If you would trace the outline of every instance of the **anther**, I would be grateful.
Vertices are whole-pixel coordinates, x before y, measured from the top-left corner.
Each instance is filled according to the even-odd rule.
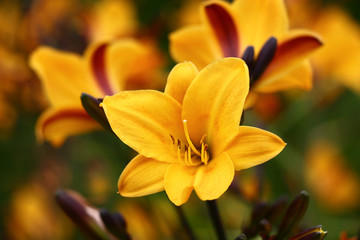
[[[177,145],[180,150],[181,148],[181,142],[178,138],[177,140]]]
[[[170,134],[170,135],[173,145],[175,144],[175,140],[173,136]]]

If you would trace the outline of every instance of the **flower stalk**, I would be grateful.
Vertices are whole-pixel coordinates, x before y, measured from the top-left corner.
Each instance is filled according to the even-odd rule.
[[[226,237],[225,230],[222,223],[216,202],[216,200],[209,200],[211,201],[206,201],[207,206],[210,216],[213,225],[216,231],[216,232],[218,239],[219,240],[224,240],[228,239]]]

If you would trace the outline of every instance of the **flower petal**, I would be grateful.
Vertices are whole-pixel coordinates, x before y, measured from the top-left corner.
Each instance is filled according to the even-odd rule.
[[[318,36],[313,33],[303,30],[297,30],[299,31],[294,31],[286,37],[286,39],[282,40],[278,46],[274,57],[262,76],[257,82],[254,87],[261,84],[267,84],[266,81],[275,81],[276,77],[281,74],[288,71],[292,70],[299,65],[310,56],[309,55],[322,46],[322,43]]]
[[[189,134],[194,144],[199,147],[200,141],[204,134],[207,134],[206,140],[212,152],[211,154],[215,156],[220,153],[236,134],[236,129],[240,122],[244,104],[249,88],[249,75],[247,67],[243,60],[236,58],[225,58],[214,62],[199,72],[199,73],[190,85],[184,97],[182,117],[187,120]]]
[[[194,188],[197,194],[202,201],[211,200],[219,198],[228,188],[233,180],[235,172],[234,165],[232,161],[227,153],[222,153],[215,158],[210,161],[207,165],[202,165],[199,169],[196,175],[194,184]]]
[[[156,159],[163,162],[177,162],[177,156],[176,145],[174,145],[172,137],[180,139],[183,143],[185,141],[181,118],[181,105],[171,97],[163,93],[152,90],[139,90],[137,91],[124,91],[112,96],[106,96],[101,105],[104,109],[106,115],[113,130],[122,141],[145,157]]]
[[[186,92],[190,84],[198,73],[198,71],[196,67],[193,63],[189,62],[184,62],[186,63],[181,63],[176,65],[171,71],[169,74],[164,92],[172,97],[181,104],[183,103],[183,99]]]
[[[39,141],[49,140],[55,146],[60,146],[68,136],[79,134],[92,131],[92,130],[101,129],[101,126],[86,113],[81,107],[77,107],[71,106],[72,107],[51,108],[47,109],[40,117],[37,122],[36,127],[36,135]]]
[[[213,32],[222,50],[223,57],[240,57],[240,39],[234,18],[232,15],[230,6],[227,2],[210,2],[209,4],[205,4],[203,10],[206,17],[206,21],[210,28]]]
[[[119,179],[118,184],[119,194],[126,197],[132,197],[143,196],[159,192],[164,190],[164,176],[168,167],[171,165],[169,164],[160,162],[156,160],[151,158],[147,158],[141,155],[138,155],[134,158],[133,158],[123,171]]]
[[[222,53],[221,50],[209,31],[209,30],[202,26],[197,25],[193,26],[185,27],[170,34],[170,51],[171,55],[175,61],[179,62],[190,61],[194,63],[199,69],[203,68],[214,60],[222,57]]]
[[[177,206],[181,205],[187,201],[193,189],[193,185],[195,177],[197,171],[197,167],[193,167],[187,166],[180,164],[172,164],[167,170],[164,180],[165,190],[170,200]]]
[[[258,128],[245,126],[239,126],[238,134],[227,148],[225,151],[230,156],[234,163],[236,170],[246,169],[263,163],[269,160],[274,157],[282,151],[286,144],[276,135],[272,133]]]
[[[136,75],[143,74],[149,75],[154,72],[153,68],[158,68],[160,64],[158,62],[157,56],[154,56],[152,46],[148,46],[133,39],[123,39],[112,44],[109,48],[108,60],[109,64],[109,73],[110,79],[116,87],[117,93],[121,90],[128,89],[126,88],[129,83]]]
[[[306,90],[310,90],[312,87],[312,68],[309,60],[305,60],[295,68],[288,71],[284,71],[281,75],[275,76],[271,79],[268,79],[260,84],[254,86],[254,91],[264,93],[268,93],[280,91],[294,88],[298,88]]]
[[[232,8],[237,20],[238,28],[240,31],[243,48],[245,48],[249,45],[253,45],[257,54],[263,45],[271,36],[278,37],[285,33],[289,27],[288,19],[284,2],[283,0],[237,0],[232,3]]]
[[[68,53],[56,50],[49,47],[40,47],[34,51],[30,58],[30,65],[35,71],[41,80],[48,98],[53,106],[58,106],[63,105],[80,104],[80,96],[83,91],[94,96],[102,96],[102,94],[98,87],[91,80],[89,73],[86,72],[86,68],[82,58],[76,54]]]
[[[108,62],[107,58],[109,46],[107,43],[97,43],[89,46],[85,54],[86,60],[89,66],[89,69],[92,75],[91,76],[93,80],[97,85],[99,89],[101,89],[103,93],[101,96],[114,94],[115,92],[113,91],[114,87],[111,82],[109,77],[107,67],[109,62]]]

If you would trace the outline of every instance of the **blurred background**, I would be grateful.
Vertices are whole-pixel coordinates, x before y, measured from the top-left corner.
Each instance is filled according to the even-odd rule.
[[[1,0],[0,5],[0,221],[0,239],[86,239],[55,203],[54,194],[59,189],[71,189],[84,196],[92,206],[120,212],[127,222],[128,230],[136,239],[182,239],[174,237],[182,230],[175,209],[164,193],[138,198],[125,198],[117,195],[117,181],[123,168],[135,154],[115,136],[105,131],[98,131],[68,138],[63,145],[55,147],[47,142],[39,142],[35,135],[36,121],[48,103],[39,80],[28,64],[29,55],[39,46],[44,45],[81,54],[91,42],[128,37],[152,39],[160,60],[159,67],[164,74],[160,75],[158,89],[163,90],[168,71],[175,65],[168,53],[168,34],[182,26],[198,22],[198,1],[97,0],[68,1],[60,0]],[[347,232],[348,236],[356,236],[360,230],[360,19],[360,2],[353,0],[326,1],[286,0],[292,28],[308,28],[319,33],[324,39],[324,47],[313,56],[314,86],[310,92],[290,91],[277,94],[263,95],[261,101],[245,113],[245,125],[262,127],[280,136],[287,144],[283,152],[272,160],[256,168],[239,172],[232,190],[223,195],[218,201],[222,218],[230,236],[236,236],[248,219],[253,203],[260,201],[273,201],[282,196],[292,198],[302,190],[306,190],[310,196],[310,205],[301,224],[304,228],[321,224],[328,233],[327,240],[339,239],[340,233]],[[196,235],[201,239],[215,239],[204,204],[193,194],[190,200],[183,208]]]

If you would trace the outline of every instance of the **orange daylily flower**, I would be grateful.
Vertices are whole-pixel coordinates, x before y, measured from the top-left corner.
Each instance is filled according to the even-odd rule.
[[[239,125],[245,101],[249,88],[249,76],[246,64],[240,58],[225,58],[214,62],[199,72],[193,63],[187,62],[176,65],[169,75],[167,84],[164,93],[152,90],[132,91],[125,91],[112,96],[106,96],[101,104],[113,130],[121,140],[139,153],[127,166],[121,175],[118,183],[119,193],[124,196],[133,197],[147,195],[165,190],[170,200],[177,205],[185,203],[194,189],[201,200],[211,200],[219,198],[227,189],[233,180],[235,171],[252,167],[262,163],[276,156],[284,148],[285,144],[279,137],[269,132],[257,128]]]
[[[202,24],[181,28],[170,35],[170,50],[173,57],[177,62],[191,61],[200,69],[216,59],[227,57],[236,57],[243,58],[250,68],[251,93],[268,93],[297,87],[309,90],[312,86],[310,63],[307,59],[311,53],[322,45],[318,36],[310,31],[302,30],[290,30],[285,6],[282,0],[235,0],[232,4],[222,1],[207,1],[201,5]]]
[[[147,46],[131,39],[123,39],[112,44],[104,43],[99,43],[91,45],[86,51],[83,57],[73,53],[65,52],[48,47],[39,47],[32,55],[30,59],[30,65],[39,76],[50,103],[50,105],[40,117],[36,126],[36,135],[39,140],[49,140],[55,145],[59,146],[69,136],[83,133],[99,129],[100,125],[88,115],[81,105],[80,97],[81,93],[86,93],[98,98],[102,98],[106,95],[111,95],[127,88],[140,87],[146,88],[154,85],[153,78],[158,78],[159,68],[160,62],[153,50]]]

